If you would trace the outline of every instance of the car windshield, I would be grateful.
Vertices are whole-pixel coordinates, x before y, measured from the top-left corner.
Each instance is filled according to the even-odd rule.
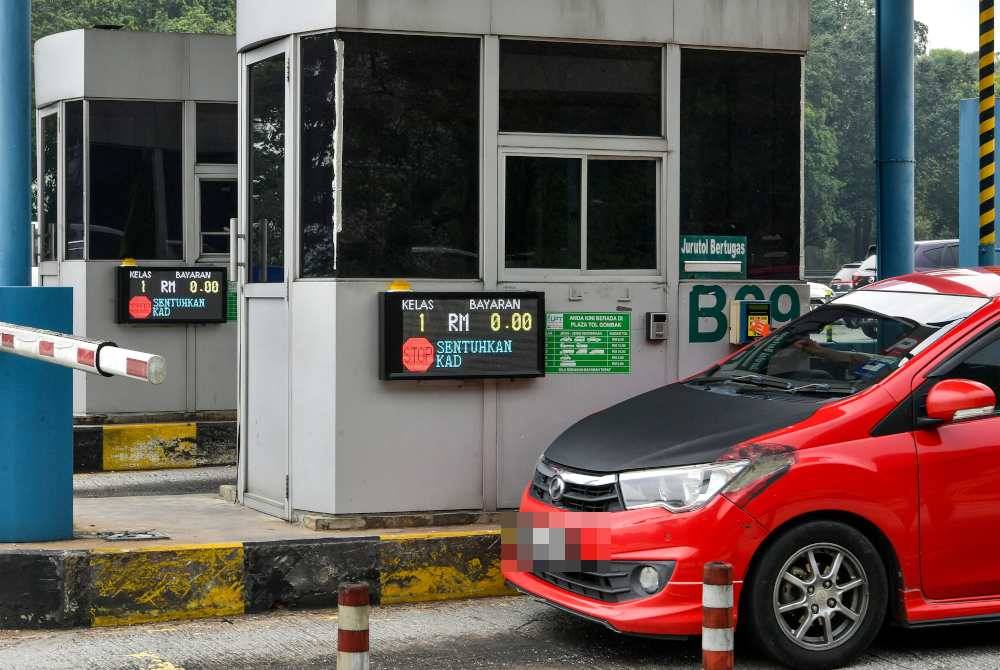
[[[751,346],[707,375],[691,380],[692,384],[711,387],[717,384],[740,388],[742,392],[763,389],[790,394],[850,395],[877,383],[955,325],[988,302],[985,298],[945,295],[879,291],[857,291],[812,311]]]

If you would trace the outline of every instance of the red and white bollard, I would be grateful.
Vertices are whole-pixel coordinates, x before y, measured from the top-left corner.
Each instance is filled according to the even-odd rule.
[[[703,594],[703,624],[702,641],[704,670],[732,670],[734,666],[734,603],[732,566],[722,562],[715,562],[704,565]]]
[[[365,583],[340,584],[338,596],[338,645],[337,666],[338,670],[369,670],[370,664],[369,641],[369,586]]]

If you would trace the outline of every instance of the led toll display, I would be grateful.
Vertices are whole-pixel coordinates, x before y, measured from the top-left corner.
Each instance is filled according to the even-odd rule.
[[[177,268],[121,266],[117,268],[117,322],[134,324],[145,323],[217,323],[226,321],[227,295],[227,275],[225,267],[199,267]]]
[[[430,379],[512,378],[544,376],[544,293],[429,293],[399,292],[380,294],[381,338],[380,377],[387,380]]]

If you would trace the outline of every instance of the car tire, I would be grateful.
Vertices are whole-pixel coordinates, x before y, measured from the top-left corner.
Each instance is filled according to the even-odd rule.
[[[745,587],[744,606],[750,637],[767,655],[790,668],[816,670],[842,667],[864,652],[872,643],[884,623],[888,599],[888,583],[885,566],[876,548],[866,536],[851,526],[833,521],[814,521],[797,526],[785,532],[767,547]]]

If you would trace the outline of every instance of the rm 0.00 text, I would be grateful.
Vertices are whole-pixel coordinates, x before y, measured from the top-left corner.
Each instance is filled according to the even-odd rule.
[[[490,315],[490,327],[493,332],[499,332],[503,330],[508,330],[516,332],[530,332],[534,326],[532,314],[528,312],[511,314],[508,323],[504,324],[501,314],[495,312]],[[471,332],[469,313],[462,314],[448,313],[448,332]],[[419,313],[420,332],[424,334],[426,327],[426,313]]]

